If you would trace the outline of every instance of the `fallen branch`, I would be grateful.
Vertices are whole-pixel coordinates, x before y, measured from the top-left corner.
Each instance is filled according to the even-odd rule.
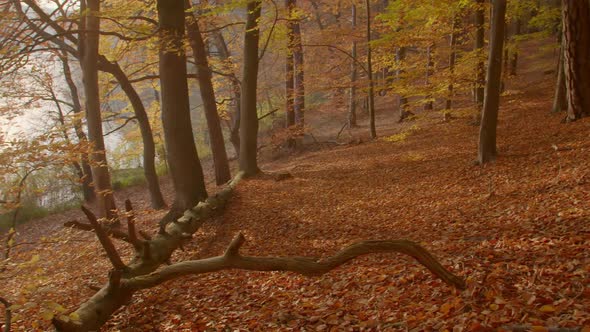
[[[151,273],[167,262],[174,251],[180,247],[186,240],[188,234],[194,234],[205,220],[216,211],[221,211],[229,199],[236,185],[243,178],[243,173],[239,172],[229,184],[217,194],[208,198],[205,202],[201,202],[192,209],[185,211],[184,215],[175,222],[169,223],[166,227],[165,232],[152,237],[143,231],[137,232],[147,240],[142,242],[142,250],[136,250],[137,255],[126,267],[122,272],[118,269],[121,274],[107,283],[95,294],[78,308],[75,312],[80,319],[76,321],[64,321],[54,317],[52,322],[58,331],[81,331],[98,330],[110,317],[117,309],[127,304],[134,292],[123,286],[126,281],[135,277]],[[114,281],[119,285],[113,285]]]
[[[107,234],[98,221],[96,217],[90,210],[83,206],[81,208],[86,215],[94,229],[97,236],[115,270],[122,270],[127,269],[125,265],[122,261],[116,249]]]
[[[130,239],[128,234],[120,230],[112,228],[107,228],[103,230],[110,236],[117,239],[130,243],[132,243]],[[63,224],[67,227],[87,231],[94,231],[94,227],[90,224],[83,223],[73,220],[75,221],[69,221]]]
[[[464,280],[449,272],[425,249],[412,241],[404,240],[378,241],[362,241],[349,246],[341,250],[334,255],[322,260],[303,257],[256,257],[240,255],[239,251],[246,238],[240,233],[232,241],[223,255],[204,259],[177,263],[150,274],[129,279],[123,283],[122,287],[135,291],[156,286],[164,282],[187,275],[208,273],[228,269],[237,269],[255,271],[289,271],[308,276],[320,276],[357,257],[368,254],[398,252],[411,256],[446,283],[458,289],[462,290],[466,288]]]

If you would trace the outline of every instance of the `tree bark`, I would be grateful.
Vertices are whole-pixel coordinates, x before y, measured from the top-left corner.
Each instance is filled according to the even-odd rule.
[[[224,139],[217,108],[212,80],[212,76],[207,57],[207,53],[196,16],[187,12],[188,17],[187,24],[187,28],[190,45],[194,56],[202,101],[207,122],[210,141],[210,145],[214,163],[215,176],[217,185],[225,184],[231,177]],[[189,0],[185,0],[185,4],[188,10],[192,7]]]
[[[476,124],[480,124],[481,120],[481,110],[483,107],[484,100],[485,72],[485,66],[483,58],[485,43],[485,0],[476,0],[477,4],[477,8],[475,14],[476,35],[475,42],[475,49],[477,53],[478,62],[477,63],[476,73],[474,94],[477,111],[474,119]]]
[[[397,64],[398,68],[396,72],[396,80],[401,81],[404,71],[401,67],[406,55],[406,47],[398,47],[396,50],[395,60]],[[408,100],[406,96],[400,94],[398,98],[399,122],[401,122],[410,114],[407,109],[408,107]]]
[[[452,107],[452,101],[454,93],[454,81],[456,58],[456,49],[458,34],[458,30],[461,23],[459,13],[454,13],[453,20],[452,29],[449,42],[451,51],[449,57],[449,77],[448,94],[445,109],[449,111]]]
[[[357,43],[353,36],[351,51],[351,72],[350,76],[351,84],[349,98],[348,125],[349,128],[353,128],[357,126],[357,118],[356,109],[357,103],[356,99],[357,99],[356,93],[357,87],[356,88],[358,74],[356,60],[357,62]],[[353,4],[351,7],[351,27],[354,33],[356,29],[357,23],[357,14],[356,5]]]
[[[479,139],[478,162],[482,164],[495,160],[497,154],[496,143],[496,134],[498,114],[500,98],[500,89],[502,70],[502,58],[504,38],[506,5],[506,0],[494,0],[493,9],[493,23],[491,33],[491,42],[488,66],[487,81],[485,89],[484,106],[482,113],[482,119],[480,128]]]
[[[295,0],[286,0],[285,5],[288,14],[287,29],[287,51],[285,69],[285,82],[286,104],[285,103],[286,121],[285,126],[288,128],[295,125],[294,92],[295,94],[294,85],[294,45],[295,41],[294,34],[294,24],[292,16],[295,5]]]
[[[239,133],[241,110],[240,112],[241,98],[241,89],[239,80],[234,73],[230,73],[229,78],[233,95],[232,105],[233,111],[231,112],[230,133],[230,137],[229,139],[233,146],[237,157],[239,156],[240,146],[240,140]],[[212,35],[214,42],[219,53],[220,58],[225,61],[230,61],[230,53],[226,43],[220,31],[215,31]]]
[[[258,70],[259,62],[258,55],[260,32],[258,23],[261,13],[262,0],[249,0],[247,3],[247,18],[244,42],[244,59],[241,100],[241,110],[240,135],[240,149],[239,162],[240,170],[244,172],[246,176],[253,176],[259,172],[257,161],[257,143],[258,127],[257,104],[257,90]]]
[[[371,43],[372,39],[371,34],[371,5],[370,0],[365,0],[366,8],[367,22],[366,26],[367,52],[367,73],[369,81],[368,102],[369,121],[371,138],[375,139],[377,136],[375,124],[375,115],[374,92],[374,85],[372,67],[372,48]]]
[[[563,27],[565,80],[567,89],[567,100],[568,104],[567,121],[573,121],[581,118],[581,117],[590,115],[590,27],[587,22],[590,22],[590,1],[572,0],[563,0]]]
[[[190,208],[198,202],[207,198],[202,169],[194,141],[191,123],[187,78],[186,59],[182,43],[185,31],[185,23],[184,0],[158,0],[157,5],[160,28],[160,35],[159,68],[161,89],[162,119],[169,168],[175,192],[174,202],[167,219],[174,219],[185,210]]]
[[[293,49],[294,75],[294,85],[295,89],[294,100],[294,104],[295,122],[297,126],[302,127],[304,126],[305,105],[305,93],[304,72],[305,74],[304,65],[304,57],[302,40],[301,25],[300,25],[299,19],[293,22]],[[296,0],[293,1],[295,6]]]
[[[103,135],[99,92],[98,73],[98,56],[99,40],[100,18],[99,19],[100,4],[100,0],[86,0],[87,11],[81,14],[86,16],[86,25],[85,29],[84,40],[80,40],[81,45],[83,42],[83,51],[81,55],[81,63],[86,101],[86,114],[87,120],[89,141],[93,144],[93,152],[91,157],[93,161],[92,166],[93,179],[98,200],[99,216],[112,220],[117,218],[115,202],[111,185],[111,178],[108,166]]]
[[[105,57],[101,55],[99,59],[99,65],[100,69],[110,73],[117,81],[131,103],[141,134],[143,146],[143,165],[144,175],[147,182],[150,195],[152,208],[157,209],[162,209],[167,207],[161,192],[158,176],[156,170],[155,160],[156,150],[152,130],[146,110],[141,98],[135,89],[127,76],[117,62],[111,62]]]
[[[567,98],[567,91],[565,83],[564,58],[563,46],[563,42],[560,48],[557,67],[557,79],[555,88],[554,99],[552,108],[552,112],[557,113],[555,112],[567,111],[568,107]]]
[[[430,89],[430,78],[433,74],[434,70],[434,64],[432,55],[435,44],[431,43],[427,48],[426,53],[427,57],[426,61],[426,65],[425,84],[427,89]],[[426,101],[424,105],[424,110],[432,110],[433,106],[432,95],[427,93],[426,97]]]
[[[83,129],[81,120],[79,117],[80,113],[83,111],[78,92],[78,89],[73,79],[71,69],[69,65],[68,56],[66,52],[62,50],[59,54],[65,79],[69,89],[72,103],[72,110],[76,117],[73,124],[75,133],[79,143],[83,144],[87,144],[87,137]],[[88,153],[84,152],[80,156],[81,179],[84,201],[90,203],[95,201],[96,195],[92,186],[93,179],[91,165],[90,167]]]
[[[514,41],[515,45],[514,44],[514,48],[512,51],[512,55],[510,61],[510,76],[516,76],[517,74],[518,54],[518,50],[516,46],[516,41]],[[520,18],[517,18],[514,24],[515,24],[515,29],[513,37],[520,35],[521,31],[521,27],[522,23]]]

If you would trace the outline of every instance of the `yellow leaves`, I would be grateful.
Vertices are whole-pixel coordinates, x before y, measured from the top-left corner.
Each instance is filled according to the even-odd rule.
[[[393,136],[384,137],[383,140],[387,142],[394,142],[392,143],[405,141],[407,137],[408,137],[419,129],[419,127],[415,125],[413,125],[413,126],[397,134],[391,135]]]
[[[552,305],[544,305],[539,308],[540,313],[541,312],[546,313],[552,313],[556,311],[556,308]]]

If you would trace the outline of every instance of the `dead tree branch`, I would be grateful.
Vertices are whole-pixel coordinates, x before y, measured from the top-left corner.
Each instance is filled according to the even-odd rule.
[[[117,251],[112,242],[108,236],[107,232],[102,228],[96,217],[90,210],[83,206],[81,208],[82,210],[89,220],[94,229],[97,236],[115,270],[122,270],[127,269],[125,265],[122,261]]]
[[[412,257],[446,283],[458,289],[466,289],[464,280],[456,276],[444,268],[433,255],[416,243],[406,240],[374,241],[362,241],[349,246],[341,250],[334,255],[322,260],[303,257],[256,257],[240,255],[239,250],[245,242],[245,237],[240,233],[232,241],[222,256],[192,261],[177,263],[150,274],[133,278],[126,281],[124,287],[134,290],[138,290],[156,286],[166,281],[188,275],[214,272],[226,269],[238,269],[254,271],[289,271],[308,276],[320,276],[359,256],[370,254],[398,252]]]

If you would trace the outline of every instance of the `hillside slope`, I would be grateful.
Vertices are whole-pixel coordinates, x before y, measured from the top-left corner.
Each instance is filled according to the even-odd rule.
[[[105,331],[271,330],[347,330],[360,329],[419,331],[427,330],[480,331],[501,326],[530,325],[572,327],[590,326],[590,140],[590,119],[561,125],[562,114],[549,114],[554,76],[541,74],[539,59],[529,57],[517,78],[510,81],[500,110],[499,158],[495,164],[474,167],[478,128],[470,125],[471,115],[457,111],[450,122],[442,122],[440,112],[421,113],[414,122],[397,125],[393,114],[381,107],[379,132],[394,136],[385,139],[310,152],[262,166],[267,171],[289,171],[295,178],[279,182],[265,176],[242,182],[224,214],[207,222],[194,241],[173,256],[173,261],[219,255],[239,230],[248,238],[243,253],[258,255],[326,256],[351,242],[366,239],[410,239],[422,243],[453,271],[467,278],[470,286],[466,292],[457,293],[407,257],[388,255],[364,257],[319,278],[306,278],[287,273],[229,271],[185,278],[140,293],[106,325]],[[38,254],[39,262],[7,269],[0,294],[15,301],[35,303],[27,309],[14,310],[21,316],[14,330],[46,329],[48,323],[37,320],[39,308],[52,306],[42,302],[51,300],[71,309],[94,293],[87,285],[98,285],[105,280],[108,263],[92,234],[60,229],[55,225],[81,214],[72,212],[45,223],[45,231],[54,233],[48,243],[19,251],[13,262],[25,261]],[[151,230],[162,212],[147,211],[139,217],[142,228]],[[118,192],[119,199],[130,193],[141,208],[146,193]],[[365,135],[366,127],[354,131],[351,135]]]

